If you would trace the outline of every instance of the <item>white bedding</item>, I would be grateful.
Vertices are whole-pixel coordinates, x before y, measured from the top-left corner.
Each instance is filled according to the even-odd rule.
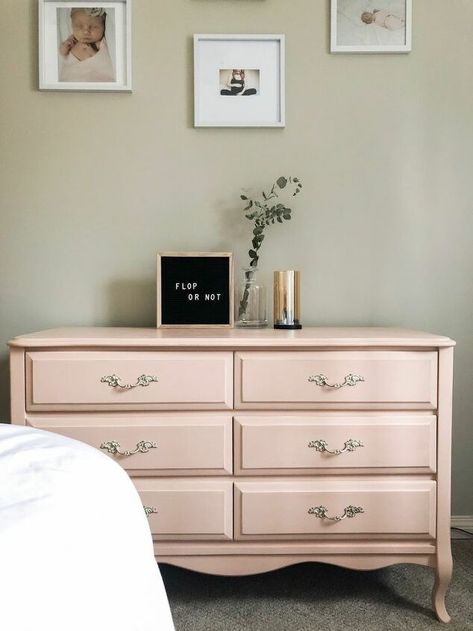
[[[387,29],[379,27],[373,24],[368,25],[361,22],[361,14],[365,11],[371,11],[374,9],[387,9],[395,15],[403,19],[406,19],[406,0],[338,0],[337,24],[338,32],[338,42],[347,45],[376,46],[401,45],[405,44],[405,31],[401,30],[391,31]]]
[[[125,472],[111,459],[85,444],[52,433],[30,428],[0,424],[0,627],[6,631],[174,631],[171,614],[159,570],[154,558],[151,537],[145,514],[137,492]]]

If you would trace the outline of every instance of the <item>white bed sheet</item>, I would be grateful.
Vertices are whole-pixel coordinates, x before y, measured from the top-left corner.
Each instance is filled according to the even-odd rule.
[[[154,557],[150,531],[138,494],[126,473],[111,459],[85,444],[52,433],[30,428],[0,424],[0,628],[10,631],[173,631],[174,627],[164,586]]]
[[[361,14],[365,11],[371,11],[374,9],[387,9],[399,17],[406,19],[406,0],[383,0],[380,2],[365,0],[338,0],[338,41],[346,45],[377,46],[375,45],[383,46],[396,45],[400,46],[405,44],[405,31],[401,30],[391,31],[387,29],[379,27],[373,24],[369,25],[365,24],[361,21]]]

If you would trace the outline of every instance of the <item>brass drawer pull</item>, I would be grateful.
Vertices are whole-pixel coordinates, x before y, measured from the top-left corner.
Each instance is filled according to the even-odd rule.
[[[357,507],[350,505],[345,508],[342,516],[329,517],[327,514],[328,510],[327,508],[323,506],[313,507],[308,510],[308,514],[313,515],[318,518],[325,519],[338,522],[346,518],[353,518],[357,514],[364,513],[364,509],[361,507]]]
[[[101,383],[107,383],[109,387],[125,389],[131,389],[135,388],[139,386],[143,387],[147,387],[153,382],[158,382],[158,378],[156,376],[142,375],[137,378],[137,382],[134,384],[121,384],[121,378],[114,374],[113,375],[105,376],[100,379]]]
[[[309,448],[314,448],[316,451],[328,453],[334,455],[339,455],[345,452],[353,452],[356,448],[365,446],[361,441],[349,438],[344,444],[344,447],[341,449],[332,450],[328,449],[328,445],[326,441],[322,439],[309,442],[308,445]]]
[[[308,381],[317,385],[317,386],[338,389],[342,388],[346,386],[356,386],[356,384],[360,382],[364,382],[365,380],[362,376],[356,375],[350,373],[344,377],[343,383],[338,383],[332,384],[328,383],[327,377],[323,374],[309,376]]]
[[[158,512],[158,511],[156,507],[144,506],[143,507],[146,515],[148,516],[152,514],[157,514]]]
[[[110,454],[115,455],[126,456],[130,456],[137,453],[147,453],[151,449],[157,448],[157,443],[148,441],[139,441],[133,451],[130,450],[120,451],[120,443],[114,440],[105,442],[100,445],[100,449],[107,450]]]

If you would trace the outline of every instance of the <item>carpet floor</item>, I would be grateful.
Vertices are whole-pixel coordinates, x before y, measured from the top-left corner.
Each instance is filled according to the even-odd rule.
[[[473,631],[473,538],[452,541],[454,564],[453,578],[447,597],[447,607],[453,622],[447,626],[438,622],[433,613],[430,602],[434,571],[426,567],[411,565],[399,565],[372,571],[360,572],[323,564],[306,563],[263,574],[244,577],[219,577],[192,572],[164,564],[160,566],[167,591],[177,631],[324,631],[420,631],[436,629],[448,631]]]

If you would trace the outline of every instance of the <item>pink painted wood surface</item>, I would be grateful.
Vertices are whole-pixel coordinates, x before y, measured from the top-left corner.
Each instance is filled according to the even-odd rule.
[[[194,540],[205,539],[231,539],[233,527],[232,522],[232,483],[224,480],[215,481],[199,480],[160,480],[145,478],[134,478],[133,480],[144,506],[157,509],[157,514],[150,514],[148,518],[153,539],[190,539]]]
[[[108,406],[114,409],[137,409],[141,407],[162,409],[231,408],[233,384],[232,354],[228,352],[205,353],[169,352],[73,351],[67,352],[27,352],[27,410],[54,410],[77,409],[86,406],[98,409]],[[111,387],[100,379],[117,374],[123,384],[135,384],[140,375],[155,376],[159,379],[145,387],[140,386],[127,390]]]
[[[446,623],[450,621],[450,616],[446,608],[445,598],[452,577],[453,565],[450,536],[451,516],[451,455],[452,439],[451,435],[452,415],[453,377],[453,349],[448,348],[439,350],[439,390],[438,413],[438,451],[437,500],[438,507],[437,516],[437,552],[435,580],[432,596],[433,605],[439,620]]]
[[[196,416],[181,414],[177,416],[156,416],[149,418],[138,415],[97,415],[91,419],[84,415],[51,415],[29,416],[27,423],[32,426],[62,434],[89,444],[99,449],[105,443],[112,441],[120,443],[119,451],[133,451],[141,440],[157,444],[157,448],[151,448],[145,453],[139,452],[130,456],[114,455],[106,449],[100,449],[128,470],[139,476],[145,470],[152,471],[153,475],[227,475],[232,473],[232,416]]]
[[[334,416],[316,417],[286,416],[282,417],[266,416],[235,416],[235,473],[263,473],[280,474],[287,471],[299,474],[303,471],[309,473],[321,468],[330,469],[417,468],[419,473],[436,472],[436,417],[432,415],[386,415],[365,413],[364,416],[350,417]],[[363,446],[335,455],[318,451],[308,445],[315,440],[324,440],[329,450],[343,449],[349,439],[361,441]]]
[[[365,404],[368,408],[371,404],[382,404],[385,409],[394,404],[403,404],[411,409],[420,408],[435,409],[437,402],[437,356],[436,352],[390,351],[371,351],[274,352],[261,352],[235,353],[235,408],[263,407],[272,408],[291,406],[309,408],[315,405]],[[324,374],[331,384],[342,383],[347,375],[352,374],[362,377],[364,381],[352,386],[337,388],[316,385],[308,378]]]
[[[234,556],[240,554],[257,556],[262,555],[291,555],[295,560],[298,556],[313,555],[388,555],[392,556],[396,554],[407,555],[429,555],[433,557],[432,563],[435,564],[435,540],[416,540],[400,539],[378,540],[372,539],[362,540],[358,537],[336,539],[332,536],[317,540],[286,540],[270,541],[266,540],[222,541],[161,541],[155,546],[156,554],[163,556],[176,556],[189,555],[193,556],[216,555]]]
[[[354,480],[326,481],[303,481],[235,482],[235,539],[258,536],[273,538],[288,536],[307,537],[313,534],[391,534],[422,535],[435,538],[436,518],[436,483],[430,480],[400,479],[393,481],[366,481]],[[364,512],[338,522],[318,518],[308,513],[311,507],[326,506],[329,517],[342,516],[345,508],[351,505],[363,508]]]
[[[402,563],[409,563],[432,567],[432,556],[426,555],[308,555],[304,558],[287,555],[264,556],[248,555],[241,555],[236,557],[218,556],[191,556],[187,557],[179,556],[163,556],[159,554],[159,545],[155,547],[157,561],[199,572],[225,576],[244,576],[267,572],[303,562],[316,562],[330,564],[356,570],[372,570]],[[338,586],[334,584],[334,592]]]
[[[47,330],[19,336],[10,341],[10,345],[27,348],[52,347],[135,347],[145,347],[149,349],[161,349],[166,347],[203,348],[249,348],[253,349],[267,347],[288,349],[300,347],[305,349],[325,347],[415,347],[434,348],[454,346],[455,342],[447,337],[420,331],[391,327],[305,327],[299,331],[289,331],[269,329],[257,329],[203,330],[191,329],[179,330],[147,328],[105,327],[71,327]]]
[[[170,330],[115,328],[70,328],[39,332],[11,340],[12,422],[46,426],[57,431],[80,431],[87,440],[92,429],[123,431],[123,440],[141,428],[170,432],[166,470],[151,456],[144,469],[142,463],[128,469],[147,506],[156,506],[159,512],[149,517],[158,559],[195,570],[223,574],[250,574],[304,561],[328,562],[364,570],[402,562],[418,563],[436,568],[433,602],[439,620],[449,621],[444,601],[452,570],[449,534],[452,365],[454,341],[446,337],[394,328],[306,328],[301,331],[247,330]],[[102,373],[102,361],[123,356],[127,370],[139,361],[188,355],[189,360],[206,359],[187,374],[181,367],[170,370],[162,398],[150,389],[106,393],[104,402],[95,390],[97,376],[116,373],[115,364]],[[310,428],[330,430],[327,443],[344,439],[345,428],[367,431],[365,449],[334,457],[312,452],[324,464],[306,467],[304,457],[297,452],[299,436]],[[363,383],[336,391],[325,388],[314,397],[315,383],[303,387],[294,379],[305,372],[304,357],[337,360],[311,367],[310,373],[324,372],[330,381],[340,381],[350,372],[370,378]],[[243,477],[216,477],[230,471],[230,417],[217,411],[233,407],[232,351],[247,360],[243,375],[241,361],[236,362],[235,386],[237,413],[235,440],[236,473]],[[310,514],[310,529],[306,518],[296,511],[307,509],[305,497],[311,505],[326,505],[330,515],[340,514],[347,505],[362,505],[367,512],[337,523],[325,523]],[[68,367],[38,362],[34,376],[31,360],[25,365],[25,353],[42,358],[88,357],[89,363],[74,362]],[[221,439],[216,437],[215,418],[221,418],[225,444],[222,468],[199,469],[202,462],[222,463]],[[198,443],[197,453],[182,454],[178,434],[183,429],[190,444]],[[433,455],[435,418],[427,410],[438,410],[437,463]],[[120,375],[126,382],[150,371],[146,370]],[[192,469],[178,468],[189,458],[195,458]],[[216,360],[224,369],[212,369]],[[234,520],[237,539],[232,541]],[[350,466],[330,463],[349,461]],[[272,361],[263,367],[262,358]],[[161,432],[159,442],[168,440]],[[370,450],[376,437],[377,449]]]
[[[10,406],[11,414],[11,424],[25,425],[25,351],[21,348],[13,347],[10,350],[10,394],[11,402]]]

